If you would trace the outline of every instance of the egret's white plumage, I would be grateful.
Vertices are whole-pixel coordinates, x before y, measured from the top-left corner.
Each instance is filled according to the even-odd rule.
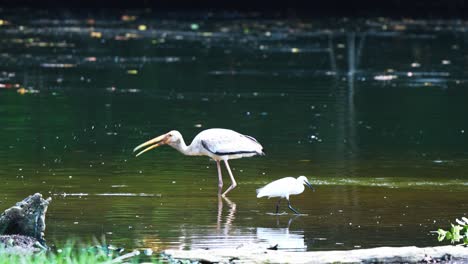
[[[236,159],[246,157],[251,157],[257,155],[264,155],[263,148],[255,138],[227,129],[214,128],[205,130],[196,135],[188,147],[179,131],[173,130],[167,133],[145,142],[135,148],[134,152],[145,147],[145,149],[139,152],[136,156],[140,155],[147,151],[162,145],[166,144],[176,149],[184,155],[197,156],[208,156],[215,160],[217,164],[219,183],[219,194],[221,194],[223,184],[220,164],[220,160],[224,161],[227,170],[232,181],[232,185],[221,195],[225,196],[230,191],[235,188],[237,184],[228,163],[228,159]]]
[[[304,185],[305,184],[313,190],[313,188],[305,176],[299,176],[298,178],[288,177],[283,178],[272,182],[261,188],[257,189],[257,198],[266,197],[270,198],[273,197],[279,197],[279,199],[276,208],[276,213],[278,213],[279,205],[282,197],[288,200],[288,206],[291,210],[297,214],[299,214],[298,211],[291,207],[289,200],[289,195],[296,195],[301,193],[305,190]]]

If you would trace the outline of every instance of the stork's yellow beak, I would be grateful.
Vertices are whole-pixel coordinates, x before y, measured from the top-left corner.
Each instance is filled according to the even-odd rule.
[[[168,136],[169,135],[165,134],[145,142],[134,148],[133,152],[135,152],[140,149],[149,145],[151,145],[148,147],[136,154],[136,157],[150,150],[162,145],[167,144]]]

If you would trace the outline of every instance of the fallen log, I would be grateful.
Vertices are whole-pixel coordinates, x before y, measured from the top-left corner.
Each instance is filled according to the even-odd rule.
[[[170,260],[184,260],[197,261],[203,263],[422,263],[428,263],[450,261],[460,261],[464,263],[468,262],[468,248],[461,246],[445,246],[420,248],[412,246],[410,247],[380,247],[376,248],[336,251],[295,252],[289,252],[263,249],[246,247],[229,249],[211,249],[205,250],[201,249],[191,250],[166,250],[162,253]]]
[[[41,194],[37,193],[17,203],[13,206],[5,210],[0,216],[0,243],[3,244],[3,248],[22,248],[28,251],[27,249],[36,248],[47,248],[45,241],[44,234],[46,226],[45,221],[45,215],[51,198],[43,199]]]

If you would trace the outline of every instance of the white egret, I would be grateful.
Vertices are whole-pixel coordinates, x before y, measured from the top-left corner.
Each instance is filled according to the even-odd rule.
[[[237,186],[237,184],[228,162],[229,159],[236,159],[246,157],[250,157],[258,155],[264,155],[263,148],[257,140],[250,136],[244,135],[229,129],[214,128],[205,130],[196,135],[191,144],[188,147],[179,131],[173,130],[167,133],[145,142],[135,148],[134,152],[143,148],[148,147],[136,154],[137,157],[147,151],[166,144],[174,148],[185,155],[194,156],[207,156],[216,161],[218,174],[218,194],[221,194],[223,185],[220,161],[224,161],[227,170],[232,182],[231,186],[222,194],[223,198],[229,192]]]
[[[268,198],[275,197],[280,197],[276,205],[276,212],[278,215],[279,206],[282,198],[288,199],[288,207],[296,214],[301,214],[291,206],[289,198],[290,195],[296,195],[301,193],[305,190],[304,185],[305,184],[314,191],[314,189],[305,176],[299,176],[297,179],[292,177],[286,177],[272,182],[261,188],[257,189],[257,198],[268,196]]]

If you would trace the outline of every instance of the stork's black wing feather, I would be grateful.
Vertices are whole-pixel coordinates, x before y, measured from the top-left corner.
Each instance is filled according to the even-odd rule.
[[[202,140],[201,143],[204,148],[210,152],[216,155],[222,156],[225,155],[231,155],[242,154],[257,153],[257,151],[249,150],[229,151],[231,152],[221,151],[214,151],[205,140]]]

